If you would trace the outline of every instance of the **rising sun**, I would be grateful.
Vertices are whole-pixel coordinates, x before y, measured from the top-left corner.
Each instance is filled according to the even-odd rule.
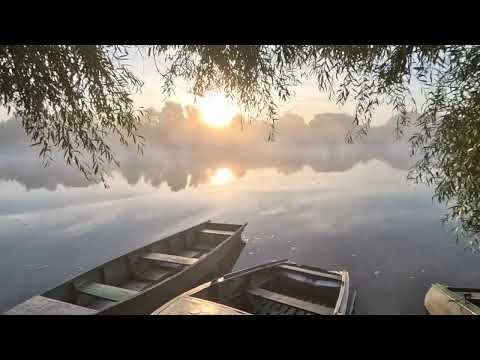
[[[228,168],[217,168],[211,177],[211,181],[210,179],[212,185],[224,185],[229,183],[233,181],[234,180],[234,176],[232,171]]]
[[[210,126],[219,128],[228,126],[237,112],[238,112],[238,108],[222,94],[218,93],[209,93],[204,97],[199,100],[199,107],[203,121]]]

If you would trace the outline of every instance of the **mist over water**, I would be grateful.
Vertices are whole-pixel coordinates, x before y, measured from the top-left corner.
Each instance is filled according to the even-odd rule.
[[[134,146],[127,147],[119,146],[115,139],[110,139],[121,166],[111,168],[111,173],[117,172],[131,185],[137,185],[141,180],[155,187],[165,184],[173,191],[185,189],[189,178],[189,186],[195,187],[210,180],[215,169],[229,168],[236,178],[241,178],[247,170],[274,168],[280,173],[290,174],[301,170],[305,167],[310,167],[317,172],[347,171],[356,164],[376,159],[382,161],[396,169],[407,170],[413,162],[409,157],[408,147],[405,141],[394,141],[393,132],[394,125],[393,120],[384,126],[371,128],[369,136],[360,138],[356,144],[346,144],[345,136],[352,127],[352,117],[342,114],[318,114],[307,124],[303,118],[293,114],[287,114],[277,121],[275,142],[267,141],[268,124],[261,122],[243,122],[238,117],[225,129],[213,129],[202,122],[198,113],[193,109],[184,110],[179,104],[168,103],[160,112],[150,108],[148,122],[140,131],[146,140],[143,157],[136,153]],[[0,125],[0,180],[15,181],[25,186],[26,190],[41,188],[55,190],[59,184],[69,187],[86,187],[92,185],[81,177],[75,169],[65,166],[62,154],[54,154],[55,161],[45,168],[37,155],[40,149],[30,147],[23,130],[15,119]]]
[[[110,170],[109,188],[86,182],[75,169],[66,167],[60,159],[45,169],[38,157],[38,149],[29,147],[23,131],[15,120],[0,123],[0,281],[0,312],[5,309],[70,277],[149,242],[207,219],[236,223],[249,222],[245,232],[248,243],[236,265],[237,269],[275,259],[288,258],[300,263],[350,271],[352,286],[358,290],[358,313],[423,313],[423,297],[430,283],[437,281],[454,283],[458,286],[475,286],[478,257],[464,250],[439,223],[445,210],[433,202],[431,189],[406,182],[407,169],[413,164],[406,141],[393,141],[393,120],[380,127],[372,128],[368,136],[350,144],[345,143],[345,135],[351,127],[352,117],[340,114],[318,114],[312,119],[304,119],[293,114],[284,115],[278,122],[275,142],[267,142],[267,125],[263,123],[241,124],[238,117],[225,129],[213,129],[204,124],[195,110],[170,102],[160,111],[150,109],[149,123],[141,129],[147,140],[143,156],[138,155],[133,148],[115,147],[121,166]]]

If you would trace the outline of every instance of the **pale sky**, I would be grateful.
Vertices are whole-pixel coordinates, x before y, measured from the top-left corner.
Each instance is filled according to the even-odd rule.
[[[321,93],[318,89],[314,81],[308,81],[295,88],[295,96],[292,97],[285,103],[278,102],[280,114],[290,112],[302,116],[307,123],[318,113],[344,113],[352,115],[354,111],[354,104],[351,100],[343,107],[337,106],[334,101],[330,101],[326,93]],[[146,108],[153,107],[159,110],[163,107],[162,96],[160,89],[161,79],[151,61],[142,61],[138,56],[134,60],[134,65],[133,70],[145,83],[141,93],[134,96],[135,104]],[[174,96],[168,100],[174,101],[184,105],[192,105],[194,102],[194,98],[188,91],[188,84],[180,82],[176,84],[177,90]],[[381,125],[387,122],[393,114],[392,107],[386,106],[382,106],[376,110],[372,123],[372,125]],[[420,98],[419,85],[413,84],[413,91],[416,97]]]

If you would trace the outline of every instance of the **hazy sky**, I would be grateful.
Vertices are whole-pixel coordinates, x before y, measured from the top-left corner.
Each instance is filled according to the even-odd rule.
[[[295,95],[285,103],[279,102],[281,115],[288,112],[298,114],[308,122],[318,113],[344,113],[352,115],[354,111],[354,104],[351,100],[343,107],[337,106],[334,101],[329,100],[326,93],[320,93],[314,80],[304,82],[301,86],[295,87]],[[134,96],[135,102],[138,106],[159,108],[163,107],[162,96],[160,89],[161,78],[156,71],[155,67],[151,61],[143,61],[140,56],[136,56],[132,59],[134,64],[133,71],[146,82],[141,93]],[[183,105],[190,105],[194,103],[194,98],[188,91],[188,84],[184,82],[177,82],[177,92],[172,98],[168,99],[179,103]],[[391,106],[382,106],[376,112],[373,119],[372,125],[381,125],[387,122],[393,114]],[[416,98],[417,104],[421,102],[420,88],[417,82],[412,85],[412,91]]]

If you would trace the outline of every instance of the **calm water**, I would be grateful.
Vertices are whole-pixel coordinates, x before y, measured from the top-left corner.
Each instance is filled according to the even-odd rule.
[[[0,140],[0,312],[72,276],[163,236],[205,220],[239,223],[249,222],[244,235],[249,240],[235,269],[253,266],[269,260],[287,258],[297,262],[334,269],[346,269],[351,273],[352,286],[358,290],[357,312],[363,314],[402,314],[423,313],[423,297],[430,283],[438,281],[464,286],[478,286],[479,257],[463,249],[439,223],[444,210],[432,201],[429,188],[406,183],[406,171],[410,162],[407,149],[401,144],[368,144],[346,145],[341,142],[324,145],[306,144],[295,146],[280,141],[272,144],[256,141],[251,144],[220,145],[212,141],[208,144],[169,146],[152,143],[141,160],[132,152],[120,153],[122,168],[111,173],[110,188],[85,183],[74,171],[57,164],[45,170],[39,163],[34,151],[16,141],[9,142],[10,135]]]

